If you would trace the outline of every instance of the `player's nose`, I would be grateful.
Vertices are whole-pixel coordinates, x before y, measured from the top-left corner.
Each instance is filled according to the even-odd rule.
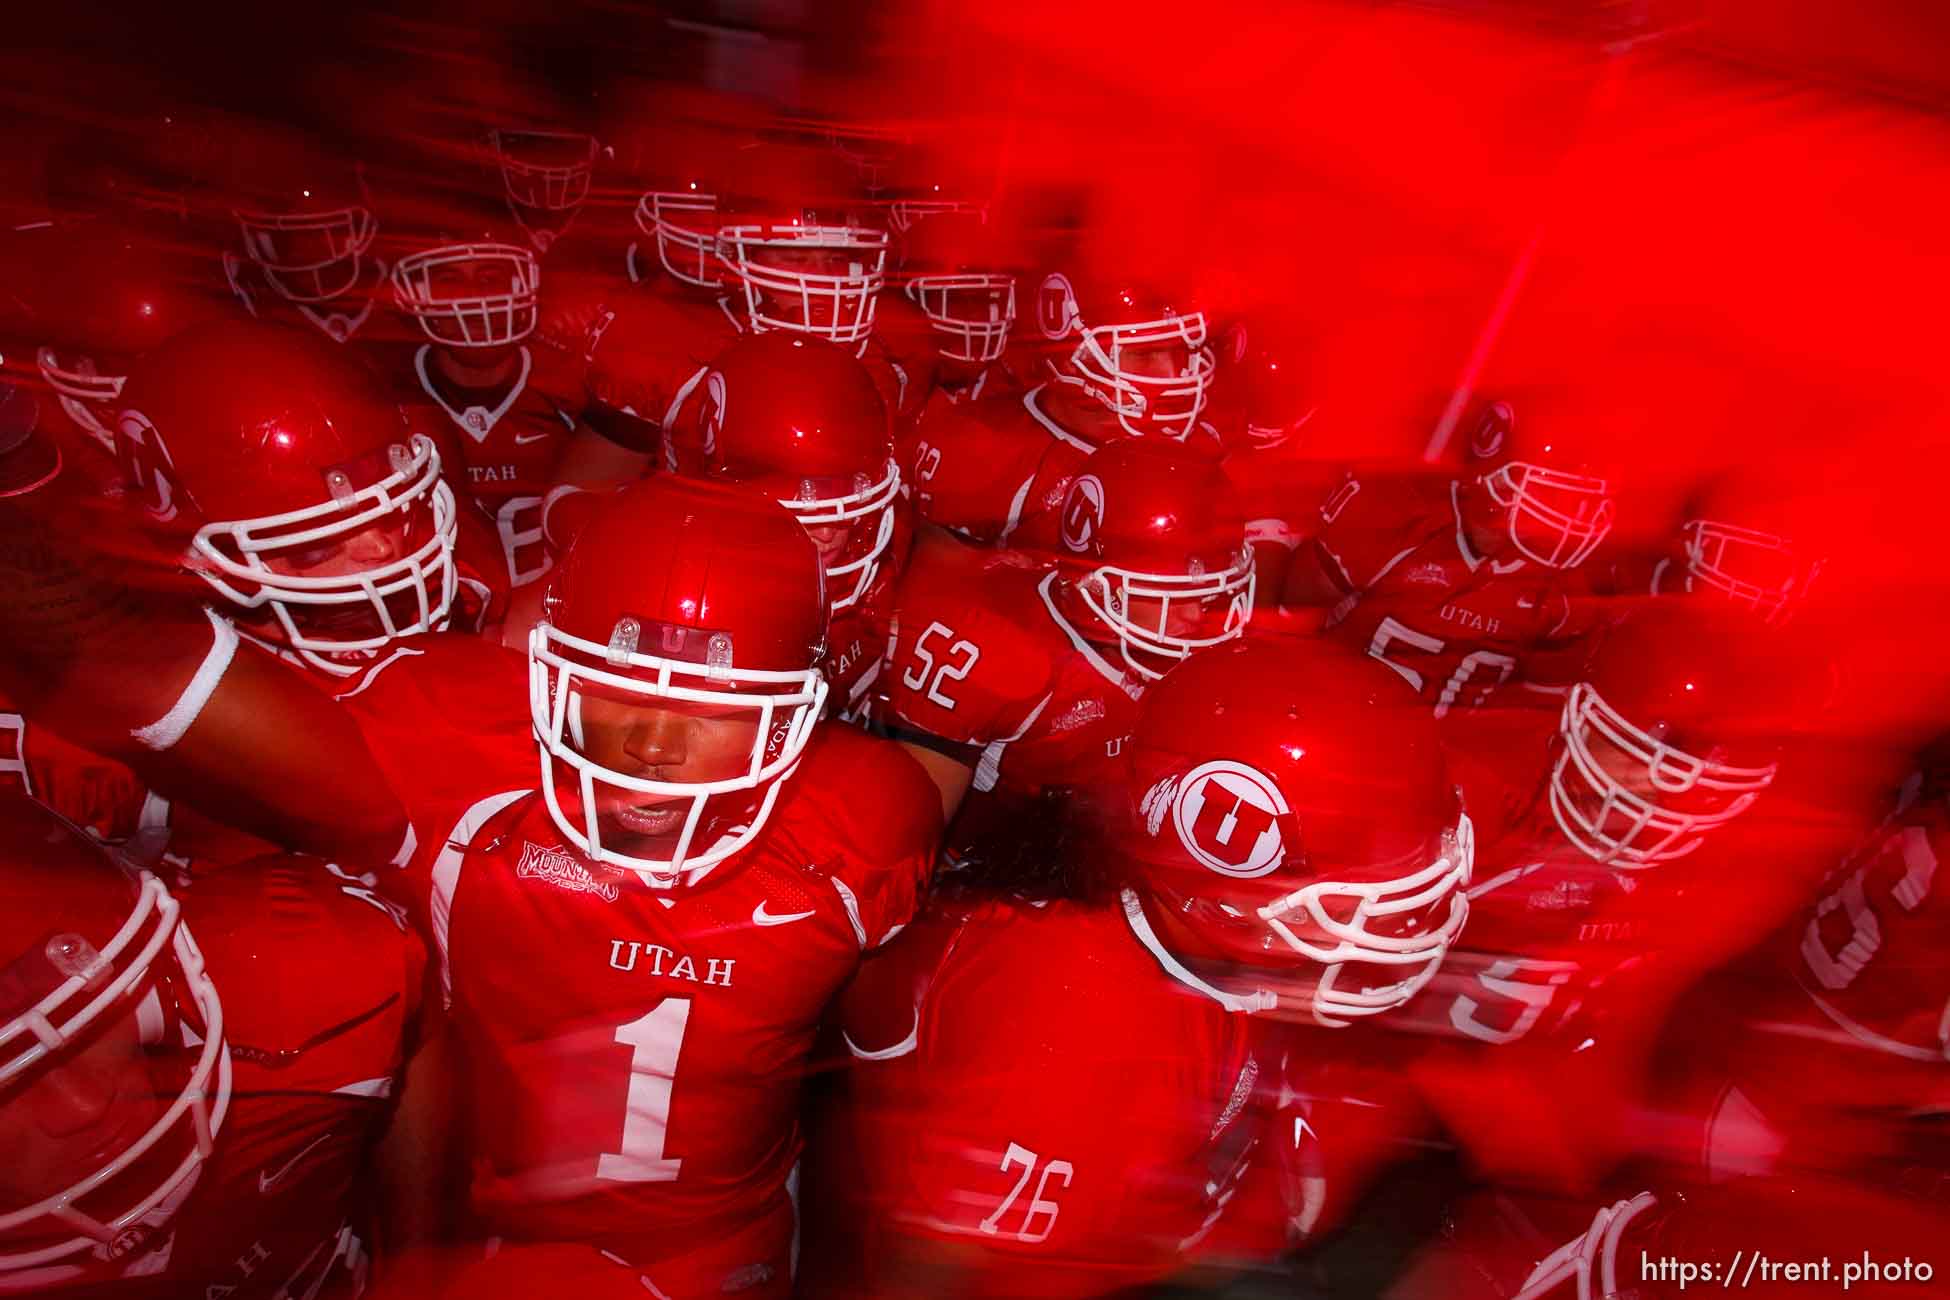
[[[363,565],[370,565],[388,562],[398,557],[400,550],[399,540],[393,528],[375,526],[362,531],[350,540],[347,547],[348,556]]]
[[[38,1128],[49,1137],[68,1137],[85,1133],[99,1126],[107,1119],[117,1100],[118,1088],[114,1071],[93,1066],[83,1060],[52,1071],[40,1080],[20,1100]]]
[[[624,747],[627,754],[646,768],[667,767],[681,767],[687,758],[690,720],[680,714],[663,710],[646,710],[632,725],[627,735]]]

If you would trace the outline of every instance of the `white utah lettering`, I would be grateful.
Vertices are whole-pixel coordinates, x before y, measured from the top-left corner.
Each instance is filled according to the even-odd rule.
[[[648,964],[644,973],[665,978],[726,988],[732,987],[736,959],[706,957],[706,974],[701,980],[697,974],[696,959],[655,943],[612,939],[607,964],[613,969],[627,973],[637,971],[641,959],[647,958]]]

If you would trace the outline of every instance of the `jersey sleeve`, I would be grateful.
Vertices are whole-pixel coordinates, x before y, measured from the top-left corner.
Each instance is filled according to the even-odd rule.
[[[158,805],[146,782],[119,761],[92,753],[17,712],[0,695],[0,790],[26,795],[104,841],[120,844],[147,824],[149,810]],[[167,804],[159,805],[166,815]]]
[[[454,633],[423,637],[395,647],[336,696],[353,714],[372,754],[406,811],[412,832],[394,862],[401,867],[417,859],[428,838],[445,834],[457,812],[482,791],[524,788],[534,785],[537,761],[529,718],[525,659],[514,651],[482,639]]]
[[[930,881],[942,830],[939,795],[922,767],[898,745],[830,724],[808,757],[810,780],[795,785],[790,823],[809,859],[823,863],[863,952],[872,952],[894,938],[913,918]]]
[[[1322,500],[1312,546],[1324,572],[1344,594],[1355,594],[1373,585],[1418,544],[1427,531],[1430,513],[1420,495],[1385,476],[1354,468]]]
[[[898,731],[917,732],[950,745],[980,747],[1014,737],[1035,715],[1051,691],[1053,671],[1046,649],[1012,612],[986,596],[983,587],[1000,587],[996,572],[969,556],[925,557],[904,577],[889,639],[889,661],[882,675],[889,724]]]

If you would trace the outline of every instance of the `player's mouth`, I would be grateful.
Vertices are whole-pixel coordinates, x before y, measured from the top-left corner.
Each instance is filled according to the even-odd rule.
[[[610,815],[621,828],[633,834],[652,836],[665,836],[677,834],[682,828],[688,809],[685,804],[668,801],[639,806],[617,806],[610,810]]]

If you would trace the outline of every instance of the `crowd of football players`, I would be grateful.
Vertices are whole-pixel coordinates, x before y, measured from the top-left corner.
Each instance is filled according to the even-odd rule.
[[[1436,1297],[1663,1294],[1642,1258],[1723,1266],[1737,1250],[1930,1264],[1941,1242],[1950,1068],[1946,785],[1937,761],[1849,762],[1821,721],[1854,684],[1798,634],[1825,562],[1799,526],[1797,489],[1739,465],[1644,509],[1630,482],[1644,450],[1579,393],[1537,384],[1458,393],[1412,453],[1322,445],[1300,330],[1167,265],[1104,254],[1083,197],[998,191],[911,133],[847,131],[672,90],[608,140],[571,121],[428,120],[354,142],[178,105],[49,131],[40,193],[11,196],[0,270],[0,1292],[163,1297],[1082,1295],[1172,1285],[1282,1295]]]

